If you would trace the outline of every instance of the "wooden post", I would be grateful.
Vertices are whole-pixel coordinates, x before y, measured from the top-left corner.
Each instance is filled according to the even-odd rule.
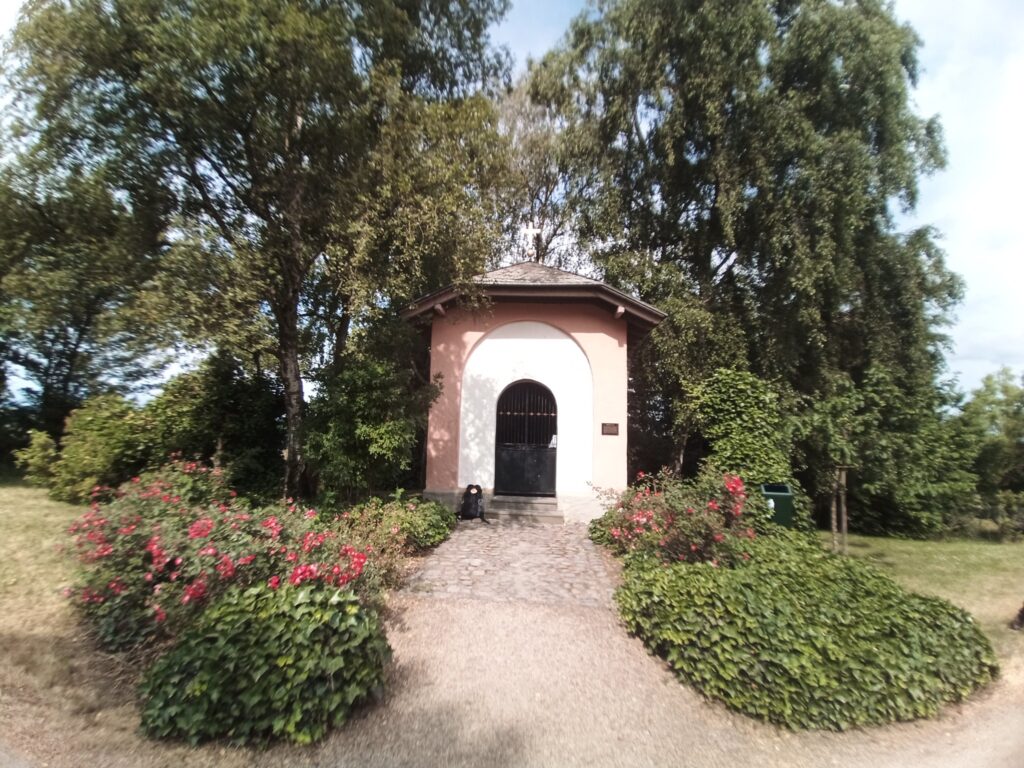
[[[846,488],[847,468],[843,466],[839,471],[839,507],[841,531],[842,551],[843,555],[848,555],[848,520],[846,498]]]
[[[830,517],[832,540],[832,552],[836,554],[839,550],[837,516],[837,500],[840,478],[840,471],[837,467],[831,500]]]

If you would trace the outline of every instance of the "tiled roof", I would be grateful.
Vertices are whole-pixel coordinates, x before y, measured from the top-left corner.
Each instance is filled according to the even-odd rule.
[[[656,308],[600,281],[533,262],[522,262],[476,276],[472,279],[488,297],[495,300],[522,301],[580,300],[597,302],[615,311],[615,317],[625,316],[632,327],[649,330],[667,316]],[[455,285],[447,287],[421,297],[401,313],[407,321],[430,311],[443,315],[445,305],[458,299],[462,291]]]
[[[474,282],[484,285],[588,285],[592,286],[601,285],[599,281],[584,277],[580,275],[533,262],[527,261],[494,270],[474,277]]]

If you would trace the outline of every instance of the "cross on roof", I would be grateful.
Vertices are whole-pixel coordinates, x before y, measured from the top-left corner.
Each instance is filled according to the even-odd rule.
[[[538,227],[535,222],[531,222],[523,227],[523,234],[526,236],[528,245],[528,254],[532,257],[536,255],[537,244],[539,240],[539,235],[543,232],[542,228]]]

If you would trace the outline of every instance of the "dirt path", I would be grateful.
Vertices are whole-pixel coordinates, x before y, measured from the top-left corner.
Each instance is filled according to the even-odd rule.
[[[463,524],[451,539],[429,556],[406,590],[394,596],[388,634],[396,653],[385,700],[368,708],[324,743],[309,749],[282,747],[260,753],[207,747],[200,751],[156,746],[138,739],[115,753],[89,734],[88,724],[64,719],[45,723],[66,749],[41,754],[18,738],[28,764],[52,766],[209,766],[214,765],[399,767],[656,766],[735,767],[848,766],[852,768],[1022,768],[1024,764],[1024,668],[1009,669],[1003,679],[966,706],[950,708],[937,720],[843,734],[786,732],[731,713],[691,692],[620,627],[611,600],[616,565],[586,540],[580,527]]]

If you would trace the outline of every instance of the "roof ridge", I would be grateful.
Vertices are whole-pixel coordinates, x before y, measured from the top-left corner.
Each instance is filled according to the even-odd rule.
[[[476,275],[472,278],[474,282],[485,284],[499,284],[507,282],[517,284],[531,283],[546,284],[576,284],[601,285],[601,281],[563,269],[528,260],[519,262]],[[546,279],[539,276],[545,274]]]

